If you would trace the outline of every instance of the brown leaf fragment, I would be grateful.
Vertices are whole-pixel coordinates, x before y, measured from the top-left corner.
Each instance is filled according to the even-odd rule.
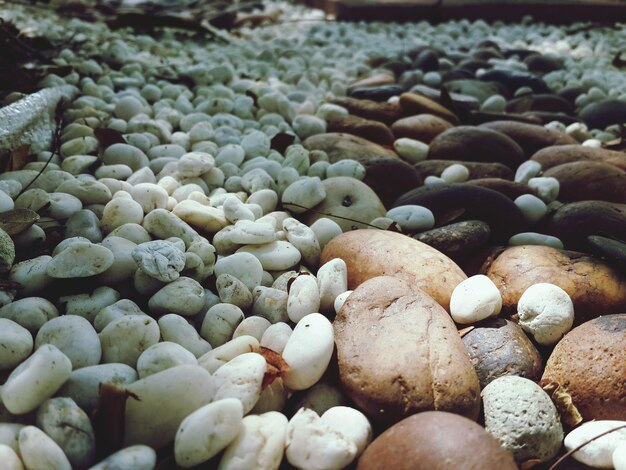
[[[0,228],[10,235],[16,235],[31,227],[36,222],[40,219],[40,216],[35,212],[29,209],[15,209],[6,212],[0,213]]]
[[[12,151],[7,161],[5,171],[17,171],[22,169],[29,163],[35,161],[36,156],[29,153],[30,147],[28,144],[25,144]]]
[[[295,140],[295,135],[285,133],[281,132],[276,134],[271,140],[271,148],[277,151],[282,154]]]
[[[399,233],[403,233],[401,228],[398,223],[394,222],[392,223],[391,223],[387,229],[387,231]]]
[[[581,423],[583,419],[580,413],[574,404],[571,396],[563,386],[557,382],[553,381],[542,386],[544,391],[549,394],[561,417],[562,422],[569,427],[573,427]]]
[[[458,329],[459,336],[462,338],[471,331],[476,328],[474,326],[470,326],[459,330]]]
[[[259,352],[265,359],[267,364],[267,369],[262,382],[262,388],[263,390],[274,382],[275,379],[282,377],[289,371],[289,367],[278,352],[272,350],[261,346]]]
[[[529,470],[541,464],[543,462],[539,459],[531,459],[521,463],[520,468],[520,470]]]
[[[94,128],[94,134],[99,142],[100,146],[103,151],[110,146],[117,143],[127,143],[122,134],[118,131],[113,129],[103,128]]]
[[[123,448],[124,438],[126,399],[131,398],[139,400],[139,397],[125,389],[113,383],[102,383],[100,386],[98,404],[92,420],[97,441],[99,445],[97,449],[98,458],[103,458]]]

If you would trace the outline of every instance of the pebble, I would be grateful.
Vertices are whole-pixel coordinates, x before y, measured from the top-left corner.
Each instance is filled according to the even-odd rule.
[[[35,339],[35,347],[38,349],[45,344],[50,344],[56,347],[68,357],[72,364],[72,369],[76,370],[84,367],[96,365],[100,363],[102,353],[100,340],[96,331],[89,321],[80,316],[74,315],[65,315],[51,319],[40,328]]]
[[[26,360],[13,370],[4,384],[0,393],[3,405],[13,414],[24,414],[35,409],[54,394],[69,378],[72,371],[72,365],[70,359],[62,353],[59,349],[52,345],[44,345],[39,348]]]
[[[293,390],[300,390],[307,389],[318,381],[326,370],[330,361],[334,347],[333,327],[326,317],[318,313],[312,313],[303,317],[297,324],[289,338],[282,353],[283,360],[287,363],[289,369],[283,379],[286,386]]]
[[[180,365],[196,365],[197,361],[195,356],[180,345],[167,341],[163,341],[152,345],[142,352],[137,361],[136,369],[141,379],[166,369]]]
[[[445,182],[450,183],[460,183],[464,182],[468,180],[470,175],[469,171],[467,167],[461,164],[454,164],[444,169],[440,176]]]
[[[155,451],[151,447],[144,445],[134,445],[122,449],[112,454],[101,462],[93,466],[90,470],[119,470],[123,469],[148,470],[153,470],[157,463],[157,456]]]
[[[462,324],[474,323],[499,314],[502,307],[502,298],[498,289],[492,281],[487,276],[481,275],[475,275],[463,281],[455,287],[450,298],[450,313],[455,322]]]
[[[589,443],[572,455],[574,459],[591,467],[596,468],[613,468],[614,464],[613,462],[615,450],[626,443],[626,428],[622,428],[597,439]],[[569,452],[593,438],[603,433],[619,427],[626,427],[626,421],[608,420],[601,420],[597,421],[589,422],[584,423],[579,427],[571,431],[565,436],[564,445]]]
[[[549,203],[557,199],[559,194],[560,186],[559,181],[553,177],[533,177],[528,180],[528,187],[534,191],[544,202]]]
[[[35,426],[26,426],[19,431],[19,452],[26,469],[47,468],[52,468],[56,470],[72,470],[72,466],[60,446],[45,433]]]
[[[414,232],[419,232],[431,229],[435,224],[435,219],[433,213],[426,207],[415,205],[403,205],[392,208],[387,212],[386,217],[397,223],[403,231]]]
[[[150,298],[148,304],[151,312],[155,314],[160,314],[175,313],[184,316],[191,316],[200,312],[204,305],[204,289],[195,279],[182,276],[174,281],[167,284],[163,287]]]
[[[557,249],[564,249],[564,244],[559,238],[535,232],[521,232],[511,237],[508,242],[509,246],[538,245],[551,247]]]
[[[152,318],[146,315],[126,315],[112,321],[100,332],[99,336],[102,347],[102,361],[105,363],[120,363],[135,367],[138,359],[142,352],[151,346],[159,342],[160,336],[160,331],[157,322]]]
[[[24,361],[31,353],[33,349],[33,338],[28,330],[12,320],[5,318],[0,318],[0,370],[10,370]]]
[[[202,338],[194,327],[182,316],[175,314],[167,314],[158,319],[158,324],[160,329],[162,340],[172,342],[180,345],[193,354],[197,358],[201,356],[212,349],[212,345]]]
[[[257,353],[252,352],[239,355],[220,367],[212,376],[215,388],[214,399],[216,400],[234,398],[238,399],[241,403],[243,407],[243,414],[245,415],[250,412],[258,400],[261,394],[261,388],[263,380],[267,367],[264,357]]]
[[[162,282],[172,282],[179,278],[181,272],[185,266],[185,257],[183,252],[170,243],[162,240],[155,240],[139,244],[132,252],[132,256],[138,268],[146,274]]]
[[[264,270],[275,271],[289,269],[298,263],[302,256],[298,250],[290,242],[279,240],[268,243],[257,245],[249,245],[238,248],[237,253],[245,252],[254,255],[261,263]]]
[[[183,468],[188,468],[206,462],[230,444],[238,436],[243,418],[243,410],[241,402],[234,398],[224,398],[203,406],[186,417],[179,426],[175,437],[174,452],[176,463]]]
[[[417,163],[426,159],[428,155],[429,149],[428,145],[420,141],[408,138],[401,138],[396,140],[395,140],[393,145],[396,152],[405,160],[413,164]]]
[[[7,470],[22,470],[24,469],[22,461],[16,452],[10,447],[4,444],[0,444],[0,461],[3,462],[3,468]]]
[[[304,317],[309,314],[318,312],[320,309],[320,294],[317,280],[314,276],[308,275],[298,275],[291,284],[288,295],[287,306],[287,312],[290,320],[296,324]]]
[[[73,245],[55,255],[47,265],[46,272],[48,276],[59,279],[89,277],[102,273],[108,269],[114,263],[114,256],[111,251],[103,246],[88,242],[82,242]]]
[[[494,380],[483,389],[482,393],[485,423],[485,427],[488,432],[499,440],[502,446],[513,454],[516,462],[523,462],[532,459],[536,459],[542,462],[548,461],[558,453],[561,447],[563,438],[563,429],[556,409],[549,396],[534,382],[526,378],[514,376],[503,376]]]
[[[523,194],[515,199],[515,203],[519,208],[524,216],[532,226],[534,225],[544,217],[548,211],[546,204],[539,198],[531,194]]]

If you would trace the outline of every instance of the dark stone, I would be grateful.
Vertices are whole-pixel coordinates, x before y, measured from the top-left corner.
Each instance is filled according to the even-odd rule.
[[[542,124],[546,124],[553,121],[558,121],[562,123],[566,126],[577,122],[582,122],[579,118],[561,113],[557,113],[542,111],[529,111],[522,114],[522,116],[532,119],[532,123]]]
[[[450,97],[456,109],[469,111],[479,109],[479,101],[474,97],[466,94],[451,92]],[[424,85],[419,84],[414,86],[410,90],[410,92],[422,95],[437,102],[441,103],[441,91],[437,89]]]
[[[449,81],[458,80],[473,79],[474,75],[471,71],[460,68],[456,69],[452,69],[441,73],[441,78],[444,83]]]
[[[536,52],[531,50],[525,49],[507,49],[503,51],[503,54],[505,58],[517,57],[522,60],[531,55],[536,54]]]
[[[390,97],[399,95],[405,91],[400,85],[394,84],[389,84],[387,85],[383,85],[367,87],[359,87],[352,89],[349,93],[349,97],[360,99],[367,99],[380,102],[387,101]]]
[[[500,163],[492,163],[452,160],[446,160],[428,159],[417,163],[413,165],[424,178],[431,176],[440,176],[443,170],[449,166],[455,164],[463,164],[469,171],[469,179],[495,178],[509,180],[513,180],[514,176],[512,169]]]
[[[576,103],[575,102],[578,96],[586,92],[586,89],[582,87],[568,87],[561,89],[558,93],[558,95],[566,99],[572,103]]]
[[[452,258],[468,255],[486,244],[490,237],[491,232],[488,224],[478,220],[472,220],[455,223],[423,232],[412,236],[413,238],[426,244],[434,248]]]
[[[458,64],[458,68],[469,71],[473,74],[479,69],[488,69],[492,68],[492,64],[487,62],[474,59],[469,59],[463,61]]]
[[[384,68],[393,72],[395,77],[401,76],[408,68],[409,64],[399,61],[389,61],[383,64],[382,64],[381,68]]]
[[[406,192],[423,184],[422,177],[413,166],[405,162],[392,157],[380,157],[359,160],[366,170],[366,174],[363,182],[367,184],[375,192],[386,207],[387,207],[397,198]]]
[[[472,185],[494,190],[504,195],[510,199],[514,200],[518,197],[525,194],[532,194],[532,192],[527,185],[518,183],[510,180],[499,178],[490,177],[488,178],[474,179],[466,182],[466,184]]]
[[[514,71],[498,69],[487,70],[483,75],[479,76],[481,80],[488,82],[496,82],[502,84],[512,95],[519,87],[529,87],[536,93],[550,93],[551,91],[545,82],[541,79],[532,74],[519,71]]]
[[[524,60],[524,62],[527,66],[529,71],[536,73],[544,74],[549,72],[561,70],[563,66],[562,62],[559,59],[546,56],[539,54],[532,54],[527,56]]]
[[[494,48],[490,47],[478,49],[471,54],[475,59],[481,61],[487,61],[490,59],[502,59],[504,58],[500,51]]]
[[[618,100],[608,100],[589,104],[582,109],[579,113],[579,117],[592,129],[603,129],[614,124],[621,124],[626,123],[626,103]]]
[[[414,68],[420,69],[424,72],[434,71],[438,70],[439,66],[439,57],[434,51],[427,49],[420,51],[413,63]]]
[[[355,135],[369,140],[378,144],[392,146],[394,141],[394,136],[390,129],[382,122],[367,119],[357,116],[349,115],[329,122],[327,132],[334,133],[345,133]]]
[[[564,98],[554,94],[536,94],[531,96],[523,96],[509,100],[506,107],[507,112],[541,111],[555,113],[563,113],[567,115],[573,115],[575,111],[574,105],[569,101]],[[520,109],[520,107],[524,107],[527,109]]]
[[[594,235],[587,237],[587,240],[592,252],[607,259],[607,261],[613,264],[618,268],[625,272],[626,272],[626,243],[616,240],[601,236]]]

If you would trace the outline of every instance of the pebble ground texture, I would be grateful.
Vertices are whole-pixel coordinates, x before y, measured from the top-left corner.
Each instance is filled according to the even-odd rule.
[[[45,37],[57,50],[31,94],[3,88],[0,115],[0,392],[0,469],[263,469],[626,468],[626,86],[624,25],[571,24],[558,27],[524,18],[517,23],[458,20],[439,23],[345,23],[325,19],[321,11],[287,3],[266,2],[261,10],[243,13],[231,31],[183,21],[182,28],[112,28],[104,22],[70,17],[74,10],[0,4],[4,44],[34,55],[10,34],[9,23],[24,37]],[[569,457],[566,453],[607,432]]]

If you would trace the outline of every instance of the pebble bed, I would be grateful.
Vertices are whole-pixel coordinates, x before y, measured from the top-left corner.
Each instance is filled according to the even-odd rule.
[[[67,76],[47,75],[38,94],[8,99],[0,112],[0,151],[12,151],[26,141],[38,157],[21,169],[0,174],[0,213],[25,208],[39,213],[40,221],[9,234],[0,229],[0,267],[4,280],[0,303],[0,469],[146,469],[165,468],[273,469],[410,468],[513,468],[553,464],[557,457],[605,431],[623,426],[573,454],[581,467],[626,469],[626,275],[626,153],[619,149],[620,125],[626,122],[626,74],[611,64],[626,44],[626,29],[536,24],[527,18],[517,24],[458,21],[436,24],[329,23],[318,10],[271,1],[266,7],[282,10],[281,22],[202,39],[166,27],[155,37],[21,6],[0,7],[0,16],[26,30],[81,46],[61,50],[55,63],[74,67]],[[101,383],[128,391],[119,450],[97,431]],[[68,99],[57,155],[50,137],[56,123],[49,117],[62,97]],[[103,146],[102,128],[124,139]],[[562,404],[570,398],[579,416]]]

